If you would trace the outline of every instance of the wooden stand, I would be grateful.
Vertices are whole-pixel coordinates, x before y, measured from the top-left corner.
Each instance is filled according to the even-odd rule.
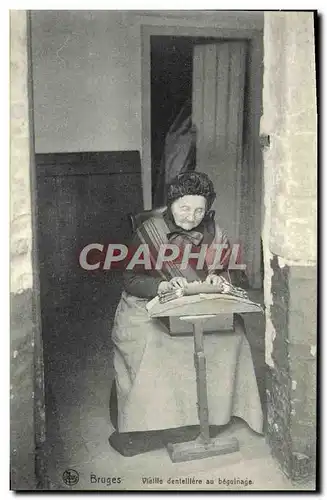
[[[216,294],[206,296],[184,296],[163,304],[158,301],[154,301],[148,310],[150,317],[176,317],[193,324],[194,350],[194,361],[196,373],[197,395],[197,403],[200,428],[200,435],[193,441],[176,444],[168,443],[167,449],[172,461],[176,462],[189,461],[239,451],[239,444],[236,438],[225,440],[218,438],[210,439],[209,432],[209,423],[206,370],[206,361],[203,344],[203,338],[204,322],[220,315],[233,315],[233,329],[242,328],[237,320],[237,314],[263,312],[261,306],[251,301],[225,295]]]
[[[193,324],[194,346],[194,362],[196,374],[197,394],[197,403],[200,428],[200,435],[193,441],[175,444],[169,443],[167,446],[167,450],[173,462],[189,461],[224,454],[235,452],[239,450],[239,444],[237,439],[233,438],[226,440],[222,440],[218,438],[210,439],[209,430],[209,420],[206,371],[206,361],[203,342],[203,326],[206,321],[217,315],[198,315],[196,316],[182,316],[181,320],[189,322]]]

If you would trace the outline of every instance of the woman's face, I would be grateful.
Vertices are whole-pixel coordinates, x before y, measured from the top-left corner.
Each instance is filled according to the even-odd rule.
[[[190,230],[196,227],[200,224],[204,217],[206,212],[206,198],[202,196],[198,195],[186,195],[174,201],[171,206],[171,211],[174,218],[175,224],[185,230]]]

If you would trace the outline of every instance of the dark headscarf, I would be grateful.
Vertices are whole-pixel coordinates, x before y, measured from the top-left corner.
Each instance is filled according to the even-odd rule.
[[[200,172],[186,172],[178,175],[172,180],[167,189],[167,205],[169,208],[174,201],[186,195],[196,195],[205,197],[207,201],[206,211],[208,211],[211,207],[216,197],[213,184],[207,175],[207,174]]]

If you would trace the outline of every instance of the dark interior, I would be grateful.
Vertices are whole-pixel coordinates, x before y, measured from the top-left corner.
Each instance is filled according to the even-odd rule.
[[[151,144],[152,166],[152,192],[153,202],[155,199],[155,191],[160,187],[160,165],[164,147],[165,138],[168,131],[174,120],[187,99],[192,99],[193,46],[196,44],[214,42],[215,38],[193,37],[151,36]]]

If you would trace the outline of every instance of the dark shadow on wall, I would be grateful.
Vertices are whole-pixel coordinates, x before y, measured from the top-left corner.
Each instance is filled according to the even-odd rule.
[[[152,172],[152,196],[154,200],[156,186],[159,184],[159,178],[160,166],[164,147],[165,137],[176,116],[179,112],[186,100],[192,96],[192,42],[188,39],[173,37],[165,37],[153,36],[151,39],[151,128]]]

